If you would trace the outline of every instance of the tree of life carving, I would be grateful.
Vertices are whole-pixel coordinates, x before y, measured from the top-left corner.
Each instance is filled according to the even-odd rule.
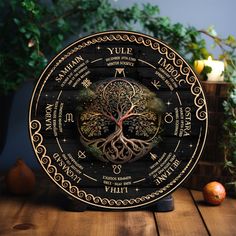
[[[161,118],[164,108],[163,103],[155,94],[145,87],[131,80],[125,79],[112,79],[101,82],[95,86],[91,86],[88,90],[83,90],[80,95],[83,101],[83,106],[78,107],[78,127],[81,141],[86,148],[102,161],[122,164],[123,163],[136,160],[142,157],[146,154],[159,142],[160,138],[159,134],[160,128]]]

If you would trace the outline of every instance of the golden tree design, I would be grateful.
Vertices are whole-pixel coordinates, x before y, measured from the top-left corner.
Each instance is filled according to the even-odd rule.
[[[164,110],[164,104],[155,94],[145,87],[131,80],[125,79],[113,79],[108,81],[104,81],[98,84],[94,89],[87,92],[87,99],[84,105],[85,108],[79,112],[78,123],[78,127],[81,138],[81,142],[101,160],[107,162],[109,161],[113,163],[123,163],[136,160],[142,157],[150,151],[158,142],[160,138],[159,133],[161,121],[161,115]]]

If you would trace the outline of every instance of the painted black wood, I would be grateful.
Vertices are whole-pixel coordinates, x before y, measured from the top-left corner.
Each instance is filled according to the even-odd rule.
[[[198,79],[191,68],[179,54],[162,42],[149,36],[132,32],[118,31],[100,33],[83,38],[68,46],[51,61],[40,77],[33,94],[29,114],[30,136],[35,153],[41,165],[51,178],[66,194],[91,206],[107,209],[127,209],[140,208],[155,204],[164,197],[169,194],[185,180],[199,160],[206,138],[208,119],[205,97]]]

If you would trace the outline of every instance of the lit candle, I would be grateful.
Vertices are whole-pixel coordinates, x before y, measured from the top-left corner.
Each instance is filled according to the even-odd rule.
[[[212,60],[212,59],[209,55],[208,60],[200,60],[196,61],[197,66],[198,65],[202,65],[211,67],[211,69],[212,69],[210,73],[207,73],[207,80],[210,81],[224,81],[223,70],[224,72],[224,62],[217,60]]]

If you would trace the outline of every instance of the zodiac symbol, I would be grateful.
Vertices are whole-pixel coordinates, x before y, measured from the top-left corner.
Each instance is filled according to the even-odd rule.
[[[66,113],[65,121],[66,123],[70,122],[74,122],[73,115],[72,113]]]
[[[115,174],[120,174],[121,172],[122,165],[112,165],[114,175]]]
[[[78,158],[83,159],[87,158],[86,157],[85,152],[83,152],[79,150],[78,153]]]
[[[173,117],[172,112],[168,113],[167,111],[165,118],[164,119],[166,123],[172,123],[173,121]]]

